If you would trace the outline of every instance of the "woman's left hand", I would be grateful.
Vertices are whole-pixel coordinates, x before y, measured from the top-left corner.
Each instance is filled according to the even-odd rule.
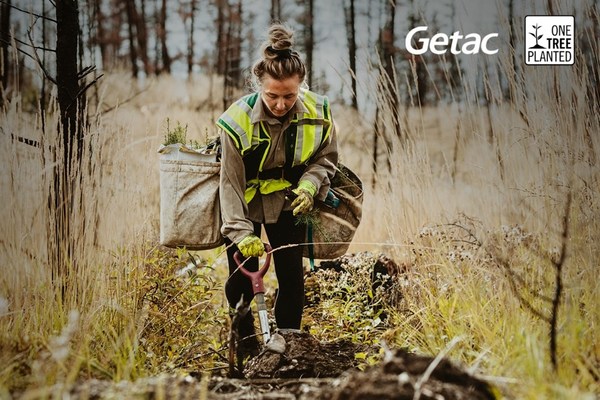
[[[293,208],[293,215],[295,216],[299,214],[303,214],[312,210],[314,202],[312,195],[306,190],[301,188],[298,188],[292,191],[298,196],[294,200],[291,205]]]

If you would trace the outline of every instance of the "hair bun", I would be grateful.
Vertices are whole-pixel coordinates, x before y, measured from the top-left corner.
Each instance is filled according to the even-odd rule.
[[[278,51],[292,50],[294,43],[293,35],[293,31],[284,26],[280,24],[276,24],[271,26],[268,33],[269,37],[270,46],[273,50]]]

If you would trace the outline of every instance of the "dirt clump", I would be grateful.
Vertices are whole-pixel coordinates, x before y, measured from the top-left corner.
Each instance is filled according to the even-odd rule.
[[[346,340],[329,343],[321,343],[309,333],[298,331],[278,331],[284,341],[284,346],[281,350],[271,350],[268,346],[256,357],[248,361],[244,369],[244,376],[249,379],[268,378],[326,378],[340,376],[343,372],[356,367],[355,353],[362,351],[365,346],[352,343]]]
[[[446,359],[437,360],[430,356],[419,355],[402,350],[397,350],[385,356],[384,361],[364,372],[355,371],[344,376],[340,385],[322,397],[334,400],[366,400],[371,399],[384,400],[388,399],[403,400],[411,400],[416,397],[422,400],[434,400],[442,398],[446,400],[492,400],[496,399],[493,389],[488,383],[471,375]]]

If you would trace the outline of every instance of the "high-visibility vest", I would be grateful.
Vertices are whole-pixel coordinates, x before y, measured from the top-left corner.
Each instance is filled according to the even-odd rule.
[[[245,196],[247,203],[253,198],[257,190],[262,194],[266,194],[285,189],[293,184],[284,178],[261,180],[258,176],[263,169],[263,165],[271,145],[271,138],[262,120],[254,125],[251,121],[252,110],[259,98],[259,93],[254,93],[243,97],[231,105],[220,117],[217,122],[217,126],[222,129],[229,135],[244,158],[253,152],[259,158],[256,176],[247,180],[247,186]],[[331,133],[332,125],[329,103],[326,97],[304,89],[300,89],[298,99],[305,107],[308,113],[296,113],[285,132],[286,138],[286,168],[292,168],[307,164],[312,157]]]

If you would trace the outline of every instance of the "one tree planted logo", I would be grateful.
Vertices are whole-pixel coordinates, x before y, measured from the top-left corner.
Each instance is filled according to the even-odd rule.
[[[525,19],[525,63],[528,65],[572,65],[574,62],[574,30],[575,28],[573,16],[527,16]]]
[[[542,34],[538,34],[538,30],[542,27],[536,24],[532,26],[535,31],[535,33],[529,32],[530,35],[534,36],[535,40],[536,41],[534,46],[530,47],[533,49],[542,49],[546,48],[544,47],[539,44],[539,40],[541,39],[543,35]]]

